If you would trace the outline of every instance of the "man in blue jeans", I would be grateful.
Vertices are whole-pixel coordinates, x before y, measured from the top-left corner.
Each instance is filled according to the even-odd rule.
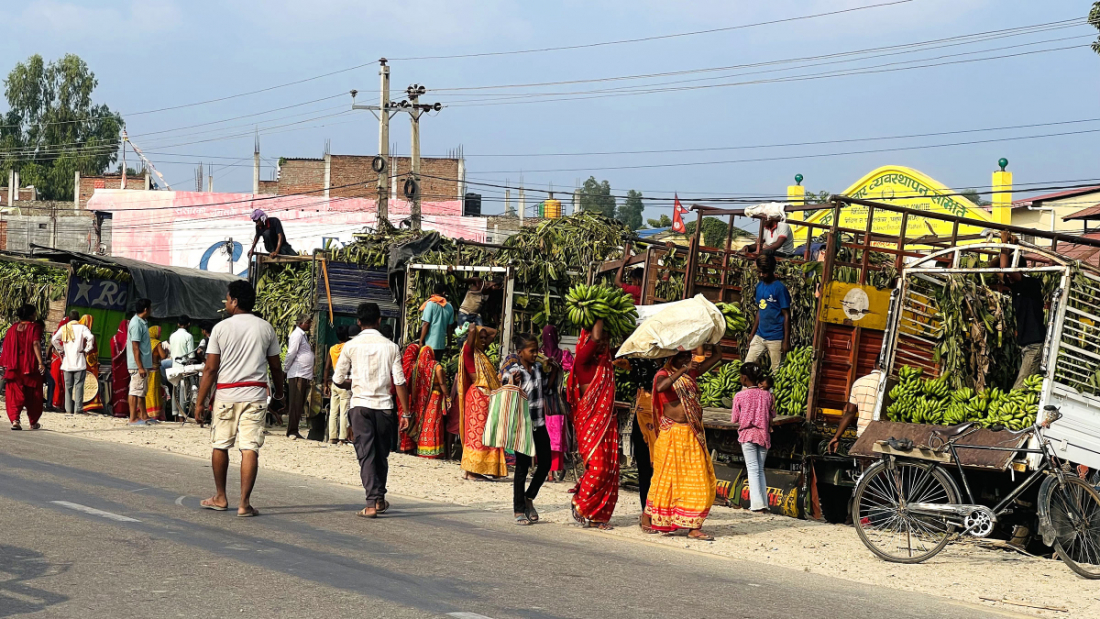
[[[773,255],[758,255],[756,262],[759,278],[755,292],[756,316],[750,335],[750,343],[745,359],[745,363],[756,363],[766,351],[769,355],[773,372],[782,364],[782,355],[789,351],[790,331],[790,313],[791,297],[785,285],[775,278],[776,260]]]

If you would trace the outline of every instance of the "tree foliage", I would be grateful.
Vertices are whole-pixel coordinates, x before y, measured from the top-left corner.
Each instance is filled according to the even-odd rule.
[[[959,192],[960,196],[965,198],[974,204],[980,206],[986,206],[991,204],[991,202],[982,199],[979,193],[974,189],[966,189]]]
[[[712,217],[705,217],[703,220],[703,243],[705,246],[723,248],[725,247],[725,241],[730,229],[728,222],[718,218]],[[733,239],[749,237],[754,235],[740,228],[733,226]],[[685,224],[686,231],[685,236],[690,237],[695,233],[696,221],[692,221]]]
[[[584,183],[579,192],[579,205],[582,211],[596,212],[610,218],[615,218],[616,204],[615,198],[611,194],[611,190],[608,180],[598,181],[591,175]]]
[[[1088,16],[1088,23],[1100,31],[1100,1],[1093,3]],[[1092,50],[1100,55],[1100,36],[1092,44]]]
[[[667,228],[671,227],[673,223],[671,217],[665,214],[661,214],[658,219],[647,219],[647,224],[652,228]]]
[[[0,171],[5,177],[10,169],[18,170],[23,184],[35,186],[43,199],[69,199],[73,194],[74,172],[80,171],[82,175],[102,175],[117,158],[123,119],[105,105],[92,103],[92,94],[97,85],[95,76],[83,60],[72,53],[47,64],[37,53],[14,67],[4,82],[6,99],[9,107],[0,130]]]
[[[642,212],[644,208],[642,193],[634,190],[629,190],[626,198],[623,204],[618,207],[617,214],[617,219],[625,224],[632,230],[637,230],[643,226]]]

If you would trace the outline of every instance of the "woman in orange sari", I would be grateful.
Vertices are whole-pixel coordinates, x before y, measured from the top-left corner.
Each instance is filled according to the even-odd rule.
[[[653,472],[642,523],[642,530],[669,533],[685,528],[690,538],[711,542],[714,538],[701,530],[715,498],[716,478],[702,423],[702,410],[696,378],[719,362],[722,355],[713,353],[702,361],[690,351],[682,351],[673,356],[655,376],[653,386],[653,411],[658,420],[658,435],[652,449]],[[648,530],[645,523],[647,517],[650,521]]]
[[[497,330],[469,323],[469,328],[463,348],[458,375],[459,380],[460,432],[463,442],[463,453],[461,463],[465,479],[473,481],[483,481],[488,477],[507,477],[508,473],[504,450],[500,448],[491,448],[484,445],[482,439],[488,417],[489,395],[493,391],[501,388],[498,372],[484,351],[497,334]]]
[[[87,373],[86,386],[90,380],[97,386],[96,395],[89,401],[84,402],[82,411],[85,413],[101,413],[103,409],[102,397],[99,388],[99,374],[100,370],[98,344],[93,344],[92,351],[86,354]],[[91,330],[93,323],[93,316],[86,314],[80,317],[79,323]]]
[[[148,388],[146,396],[146,407],[148,420],[164,421],[164,403],[165,399],[162,387],[160,364],[166,356],[161,346],[161,326],[149,326],[149,331],[152,353],[153,369],[147,374]]]
[[[402,357],[402,369],[407,382],[409,397],[409,405],[411,409],[409,423],[405,431],[400,432],[398,451],[405,453],[413,453],[417,448],[417,434],[419,430],[419,419],[417,415],[418,408],[413,401],[416,390],[415,382],[416,378],[415,372],[418,356],[421,349],[417,343],[411,343],[406,348]],[[398,402],[398,411],[401,416],[405,414]]]
[[[582,329],[578,342],[576,360],[567,385],[567,393],[573,413],[578,447],[584,466],[584,472],[576,487],[572,505],[573,519],[588,526],[604,529],[611,529],[609,522],[617,502],[619,485],[619,448],[618,425],[614,408],[615,381],[608,340],[602,320],[597,320],[591,333]]]
[[[448,405],[446,395],[449,391],[443,366],[435,360],[434,351],[430,346],[421,348],[414,374],[414,391],[410,396],[410,406],[415,412],[415,422],[417,426],[417,456],[435,459],[443,457],[444,445],[444,415]]]

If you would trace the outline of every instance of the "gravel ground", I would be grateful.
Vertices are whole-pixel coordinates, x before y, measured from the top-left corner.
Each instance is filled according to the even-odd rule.
[[[957,542],[925,564],[909,566],[880,562],[864,547],[851,527],[804,521],[778,516],[753,514],[739,509],[714,507],[705,528],[717,538],[714,542],[694,542],[680,536],[646,536],[635,526],[640,509],[637,493],[623,490],[612,523],[616,527],[606,534],[677,548],[782,566],[859,582],[946,597],[1002,610],[1039,616],[1100,617],[1100,584],[1077,577],[1060,562]],[[464,482],[456,462],[432,461],[396,453],[390,460],[389,493],[448,502],[501,513],[500,518],[511,518],[511,482]],[[208,431],[169,422],[145,428],[128,428],[123,421],[97,416],[46,414],[42,421],[45,429],[95,440],[127,443],[208,460],[210,452]],[[312,441],[289,441],[277,429],[268,435],[260,458],[261,467],[305,475],[340,484],[359,486],[358,466],[351,446],[332,446]],[[576,527],[569,515],[570,483],[546,483],[536,503],[544,522]],[[983,601],[983,597],[1032,605],[1066,608],[1068,613]],[[263,505],[264,483],[262,473],[253,498],[260,510]],[[239,452],[230,451],[234,463],[239,461]]]

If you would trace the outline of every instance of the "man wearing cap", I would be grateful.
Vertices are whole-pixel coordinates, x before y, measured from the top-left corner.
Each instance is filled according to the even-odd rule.
[[[264,245],[270,256],[281,255],[293,256],[298,255],[287,242],[281,222],[278,218],[268,217],[261,209],[255,209],[251,215],[251,219],[256,225],[255,239],[249,253],[250,257],[255,254],[256,245],[262,236]]]

